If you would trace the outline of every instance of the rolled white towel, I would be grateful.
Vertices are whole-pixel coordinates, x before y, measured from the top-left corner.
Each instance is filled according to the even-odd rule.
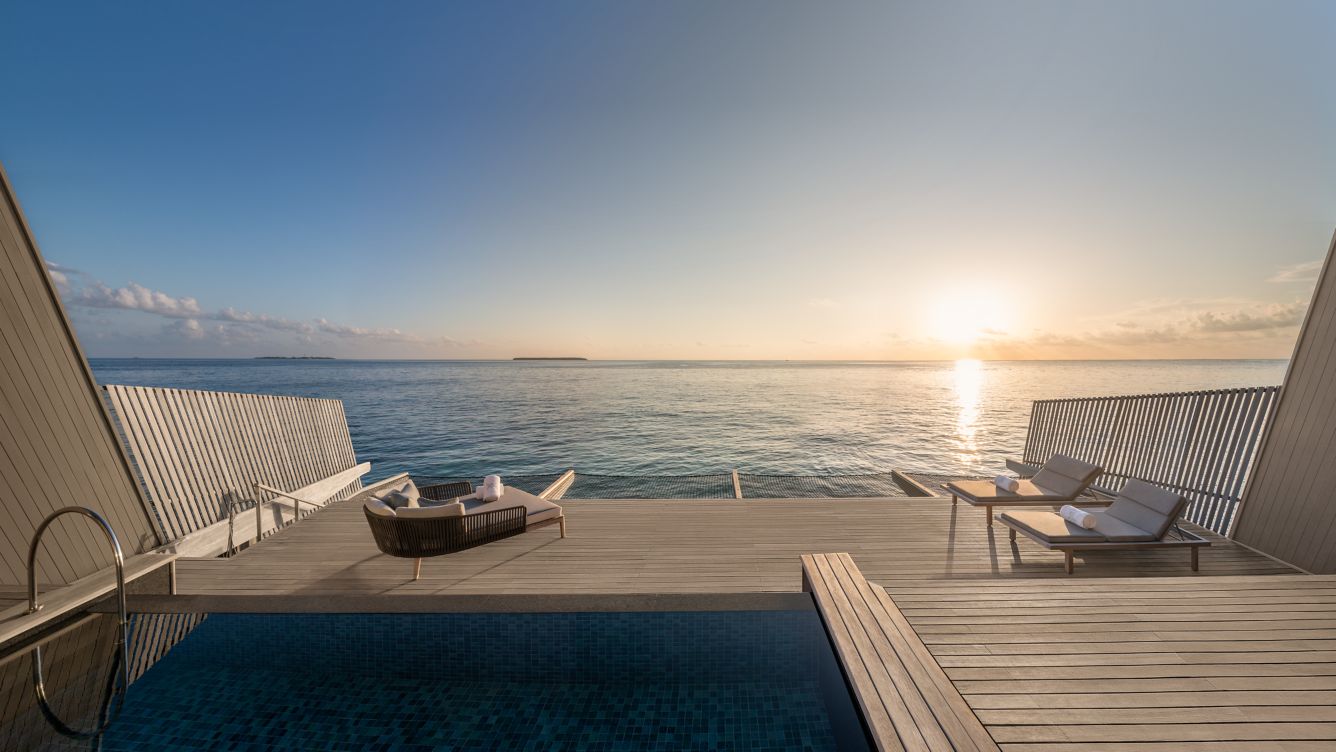
[[[1084,529],[1091,530],[1095,528],[1097,520],[1095,516],[1085,511],[1071,505],[1064,505],[1059,509],[1059,514],[1066,520]]]
[[[484,481],[478,492],[483,501],[489,502],[498,500],[504,492],[504,487],[499,476],[495,475],[489,475],[484,478]]]
[[[994,479],[994,484],[1000,489],[1012,493],[1017,492],[1020,486],[1018,479],[1010,476],[1000,475]]]

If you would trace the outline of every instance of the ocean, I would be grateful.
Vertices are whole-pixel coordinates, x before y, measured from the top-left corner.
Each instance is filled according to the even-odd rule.
[[[1021,456],[1032,400],[1275,385],[1283,380],[1286,361],[742,362],[579,362],[92,359],[91,364],[98,382],[342,399],[359,459],[373,463],[373,478],[404,471],[420,475],[476,477],[488,473],[518,475],[562,472],[566,469],[609,475],[686,475],[738,471],[790,475],[863,474],[894,470],[955,475],[991,475],[1004,470],[1004,460]]]

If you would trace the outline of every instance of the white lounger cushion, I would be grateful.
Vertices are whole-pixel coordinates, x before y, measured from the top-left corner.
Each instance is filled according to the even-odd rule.
[[[1084,530],[1052,512],[1007,512],[1002,517],[1037,539],[1051,544],[1107,541],[1111,543],[1148,542],[1161,540],[1181,513],[1187,500],[1179,495],[1139,480],[1128,480],[1116,500],[1107,509],[1085,510],[1097,519],[1093,530]]]
[[[1145,531],[1155,540],[1162,538],[1181,513],[1187,501],[1180,495],[1143,481],[1133,479],[1127,481],[1116,500],[1102,513],[1108,517],[1113,518]]]
[[[447,517],[461,517],[466,514],[464,505],[459,502],[453,502],[430,507],[409,507],[398,509],[396,513],[399,518],[412,519],[427,519]]]
[[[1056,513],[1049,511],[1007,511],[1000,516],[1001,520],[1012,523],[1023,531],[1039,540],[1050,544],[1069,543],[1097,543],[1110,540],[1096,530],[1086,530],[1069,522]]]
[[[1063,496],[1039,487],[1029,479],[1018,479],[1018,489],[1014,492],[1009,492],[999,488],[992,480],[967,480],[955,481],[945,484],[947,488],[958,495],[974,501],[1041,500],[1063,501],[1071,500],[1071,497]]]
[[[526,524],[530,525],[560,516],[563,512],[560,506],[513,487],[507,486],[499,500],[484,503],[472,502],[465,505],[467,514],[471,515],[524,505],[526,509]]]
[[[1019,479],[1018,488],[1013,493],[999,488],[993,480],[965,480],[948,482],[945,487],[954,494],[974,504],[1042,502],[1047,500],[1060,501],[1070,501],[1079,496],[1102,471],[1098,466],[1076,460],[1056,453],[1031,479]]]
[[[1069,522],[1057,513],[1045,511],[1013,511],[1004,513],[1001,518],[1011,521],[1041,541],[1053,544],[1061,543],[1138,542],[1155,541],[1156,537],[1147,532],[1118,519],[1109,517],[1103,510],[1086,510],[1097,519],[1095,528],[1088,530]]]
[[[1031,480],[1035,485],[1049,493],[1070,499],[1080,495],[1102,471],[1098,466],[1071,458],[1060,454],[1054,454],[1039,470]]]

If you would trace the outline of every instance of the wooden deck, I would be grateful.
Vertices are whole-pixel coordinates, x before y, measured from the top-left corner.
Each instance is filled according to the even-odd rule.
[[[655,593],[793,591],[800,589],[800,555],[826,551],[848,551],[868,578],[880,582],[893,579],[1026,577],[1063,579],[1063,556],[1022,540],[1012,547],[1003,528],[988,529],[981,512],[937,498],[900,498],[888,500],[563,501],[570,531],[563,541],[554,529],[539,530],[461,553],[424,561],[421,581],[412,582],[412,561],[382,556],[374,547],[359,503],[337,503],[230,559],[178,561],[178,592],[204,594]],[[1085,555],[1073,578],[1191,575],[1186,551],[1126,551]],[[1214,545],[1202,552],[1200,578],[1228,575],[1287,573],[1294,570],[1215,536]]]
[[[1008,752],[1064,752],[1110,750],[1336,750],[1336,576],[1248,577],[933,581],[892,579],[881,583],[993,737]]]

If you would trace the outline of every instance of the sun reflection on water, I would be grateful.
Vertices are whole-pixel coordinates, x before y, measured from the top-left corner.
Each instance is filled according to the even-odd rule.
[[[972,465],[980,458],[976,442],[977,425],[980,417],[980,402],[984,375],[981,361],[976,359],[962,359],[956,361],[953,374],[957,405],[956,441],[959,463]]]

